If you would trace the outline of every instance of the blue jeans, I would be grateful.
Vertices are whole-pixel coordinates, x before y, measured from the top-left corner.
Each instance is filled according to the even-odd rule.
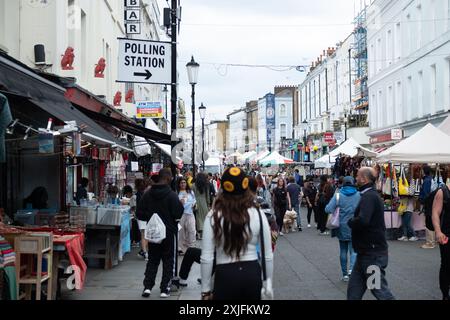
[[[368,288],[368,284],[373,285],[373,288],[369,288],[372,294],[379,300],[395,300],[395,298],[389,289],[387,281],[385,276],[386,274],[385,270],[388,264],[388,255],[362,255],[358,254],[353,271],[352,272],[348,286],[347,293],[347,300],[362,300],[364,294]],[[378,268],[379,272],[379,276],[377,276],[377,271],[374,272],[372,268]]]
[[[412,213],[410,212],[404,212],[402,216],[402,224],[403,236],[407,236],[409,238],[415,236],[414,230],[411,225]]]
[[[293,206],[293,208],[297,213],[297,226],[300,227],[301,227],[301,217],[300,204],[296,204],[298,205]]]
[[[339,241],[340,247],[340,262],[343,276],[347,276],[349,274],[347,270],[348,262],[348,256],[350,256],[350,266],[349,271],[353,270],[356,258],[356,254],[353,249],[351,241]]]

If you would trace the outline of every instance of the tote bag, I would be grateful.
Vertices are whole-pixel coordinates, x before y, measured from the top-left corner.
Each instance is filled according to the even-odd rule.
[[[151,218],[147,225],[145,232],[145,239],[146,239],[151,243],[157,244],[161,244],[166,237],[166,227],[165,225],[161,219],[158,214],[154,213]]]
[[[329,216],[328,221],[326,227],[330,230],[336,229],[340,227],[340,209],[339,202],[340,194],[338,193],[336,193],[336,208],[333,214]]]
[[[409,194],[409,184],[406,178],[404,169],[402,166],[398,184],[398,192],[400,196],[408,196]]]

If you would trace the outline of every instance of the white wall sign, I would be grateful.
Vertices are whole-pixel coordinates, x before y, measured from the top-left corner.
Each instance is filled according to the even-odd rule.
[[[128,22],[139,22],[141,19],[141,13],[139,9],[135,9],[131,10],[125,10],[125,21]]]
[[[141,25],[138,21],[138,23],[126,23],[125,26],[126,34],[140,34],[141,32]]]
[[[392,129],[391,132],[391,139],[394,140],[402,140],[403,138],[403,130],[401,129]]]
[[[160,42],[119,38],[119,54],[118,77],[117,82],[143,83],[154,84],[171,84],[171,44],[168,42]]]
[[[125,2],[124,6],[130,8],[138,8],[140,7],[139,0],[125,0]]]

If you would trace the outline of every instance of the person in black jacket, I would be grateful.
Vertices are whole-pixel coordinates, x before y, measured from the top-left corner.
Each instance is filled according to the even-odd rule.
[[[165,225],[166,229],[166,239],[160,244],[149,243],[149,259],[145,273],[143,297],[149,297],[155,284],[155,280],[161,259],[163,263],[163,273],[160,286],[161,294],[161,298],[166,298],[170,296],[169,289],[170,281],[174,275],[173,273],[175,256],[176,252],[175,247],[175,237],[178,231],[177,219],[178,221],[184,212],[184,208],[176,193],[171,190],[172,172],[168,169],[162,169],[159,173],[158,183],[154,185],[151,189],[144,194],[137,208],[136,214],[139,220],[145,221],[149,221],[154,213],[158,214]]]
[[[360,187],[361,196],[361,200],[355,212],[354,218],[350,219],[348,224],[352,231],[352,243],[357,255],[355,266],[351,272],[347,293],[348,300],[361,300],[368,288],[378,300],[394,300],[395,298],[389,289],[385,274],[385,270],[388,264],[388,246],[385,233],[386,229],[384,218],[384,204],[376,189],[376,171],[372,168],[363,167],[358,171],[357,182]]]

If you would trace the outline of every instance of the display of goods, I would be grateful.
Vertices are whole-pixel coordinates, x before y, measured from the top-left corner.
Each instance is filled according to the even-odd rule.
[[[97,211],[96,207],[71,207],[70,210],[70,219],[72,225],[74,224],[73,221],[78,221],[84,225],[95,225],[97,221]]]
[[[110,226],[120,226],[122,221],[122,214],[127,212],[128,211],[120,208],[111,208],[99,207],[97,213],[97,224],[99,225]]]

